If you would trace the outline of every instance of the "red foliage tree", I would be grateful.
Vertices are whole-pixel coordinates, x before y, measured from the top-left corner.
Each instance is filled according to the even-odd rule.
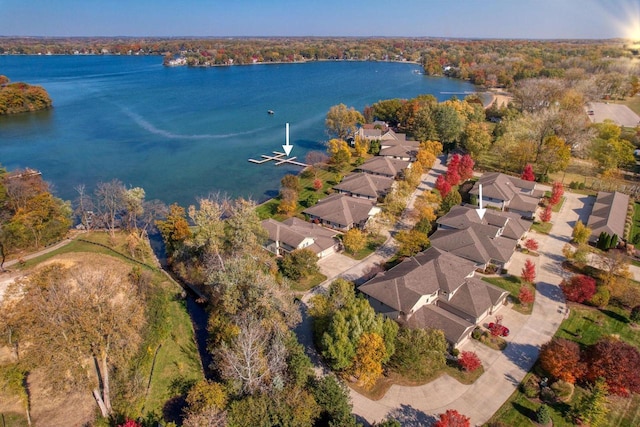
[[[532,251],[537,251],[539,247],[539,246],[538,242],[534,239],[532,238],[528,238],[524,243],[524,247],[529,250]]]
[[[533,168],[531,164],[526,164],[521,176],[521,179],[528,181],[535,181],[535,175],[533,171]]]
[[[453,409],[449,409],[444,413],[439,415],[439,420],[435,423],[434,427],[470,427],[470,418],[467,417]]]
[[[457,169],[448,169],[446,173],[446,180],[452,187],[457,185],[460,183],[461,179]]]
[[[581,355],[579,346],[576,342],[560,338],[553,338],[552,340],[542,345],[539,356],[540,366],[554,378],[573,383],[583,375],[583,366],[580,360]]]
[[[475,352],[463,351],[458,358],[458,362],[461,368],[468,372],[472,372],[481,367],[482,364],[479,358]]]
[[[559,203],[564,193],[564,188],[562,183],[560,182],[554,182],[553,184],[551,196],[549,200],[549,204],[553,206]]]
[[[473,177],[473,170],[475,163],[470,155],[466,154],[467,155],[462,156],[458,169],[458,173],[462,181],[465,181]]]
[[[119,427],[142,427],[142,425],[135,421],[130,419],[127,419],[125,423],[120,425],[117,426]]]
[[[552,217],[552,209],[551,205],[548,205],[543,211],[540,216],[541,221],[546,223],[550,221]]]
[[[446,197],[446,196],[451,190],[451,186],[447,181],[443,175],[440,175],[436,180],[435,184],[435,188],[439,191],[442,198]]]
[[[323,183],[321,179],[317,178],[313,181],[313,188],[317,191],[318,191],[323,188]]]
[[[461,159],[462,157],[458,154],[454,154],[451,158],[448,164],[448,169],[446,170],[452,170],[452,169],[457,171],[460,165]]]
[[[575,275],[568,281],[565,280],[559,285],[565,295],[566,299],[573,302],[582,303],[591,299],[596,292],[596,282],[594,278],[584,275]]]
[[[610,337],[600,339],[600,340],[586,350],[583,360],[586,369],[584,377],[588,382],[594,382],[599,377],[603,377],[607,384],[610,393],[623,396],[627,396],[631,393],[640,393],[640,352],[633,346],[617,339]]]
[[[521,286],[518,297],[521,303],[527,305],[534,302],[534,295],[530,288],[527,286]]]
[[[521,272],[521,276],[522,280],[529,283],[533,283],[534,282],[536,277],[536,273],[535,264],[528,258],[525,262],[525,264]]]

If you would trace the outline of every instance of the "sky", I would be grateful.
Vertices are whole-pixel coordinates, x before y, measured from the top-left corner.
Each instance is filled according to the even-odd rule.
[[[0,0],[0,36],[200,36],[223,37],[254,36],[356,36],[543,39],[574,38],[584,39],[629,38],[640,41],[640,0],[161,0]]]

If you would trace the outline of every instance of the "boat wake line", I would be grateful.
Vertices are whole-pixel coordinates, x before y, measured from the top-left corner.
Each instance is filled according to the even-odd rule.
[[[161,136],[170,139],[196,140],[203,139],[219,139],[252,134],[265,130],[267,128],[260,128],[242,132],[222,134],[193,134],[191,135],[177,134],[157,127],[138,114],[125,107],[120,107],[121,111],[143,129],[153,134]]]

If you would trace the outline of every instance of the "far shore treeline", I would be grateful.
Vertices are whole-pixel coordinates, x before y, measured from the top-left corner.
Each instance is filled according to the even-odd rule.
[[[328,60],[385,61],[415,62],[422,65],[425,75],[442,75],[467,80],[475,84],[488,87],[509,87],[519,80],[538,77],[563,78],[569,69],[582,69],[590,73],[598,71],[603,63],[612,63],[617,59],[637,57],[638,51],[624,40],[529,40],[406,38],[318,38],[314,37],[232,38],[187,38],[82,37],[76,38],[46,38],[0,37],[0,54],[57,55],[164,55],[166,64],[171,59],[179,56],[185,58],[186,66],[237,65],[259,63],[286,63]]]

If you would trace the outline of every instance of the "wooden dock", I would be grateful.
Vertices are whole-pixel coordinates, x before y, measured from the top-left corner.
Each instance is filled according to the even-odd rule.
[[[263,164],[274,160],[276,166],[284,164],[291,164],[297,166],[304,167],[308,167],[309,165],[303,162],[295,161],[296,157],[292,157],[288,158],[285,153],[281,152],[273,151],[273,155],[261,155],[262,160],[251,159],[253,158],[248,159],[249,162],[256,164]]]

